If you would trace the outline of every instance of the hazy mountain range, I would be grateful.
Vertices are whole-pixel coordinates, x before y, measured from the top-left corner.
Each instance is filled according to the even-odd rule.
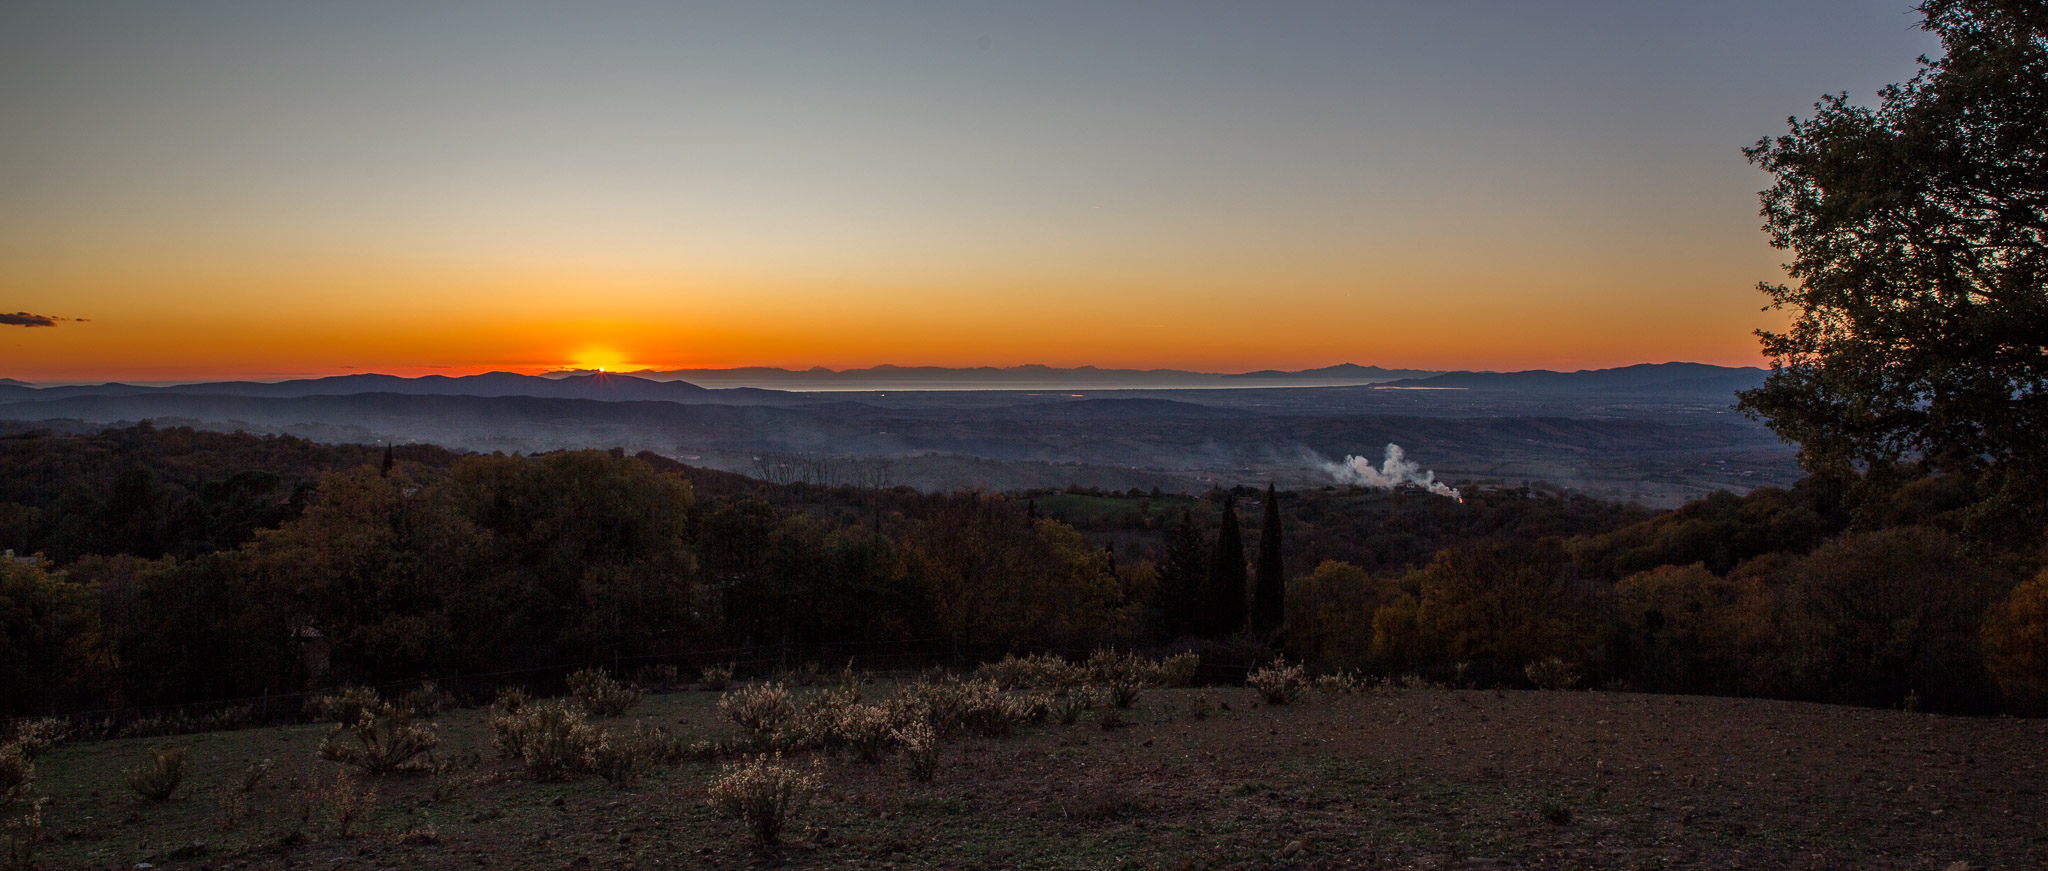
[[[798,398],[786,394],[813,391],[947,390],[972,391],[1075,389],[1124,390],[1382,385],[1473,390],[1722,393],[1760,384],[1767,370],[1675,362],[1581,371],[1441,372],[1346,364],[1307,370],[1210,373],[1170,369],[1140,370],[1035,366],[958,368],[881,366],[850,370],[770,368],[646,370],[629,373],[573,372],[532,375],[498,372],[466,376],[431,375],[411,378],[378,374],[357,374],[273,382],[235,381],[152,386],[117,383],[42,387],[0,377],[0,402],[55,399],[77,396],[126,396],[162,394],[273,397],[334,396],[368,393],[415,395],[518,396],[626,401],[648,400],[706,404],[776,404]]]
[[[1219,373],[1172,369],[1108,369],[1089,366],[1067,368],[1033,365],[964,368],[884,365],[835,371],[824,367],[796,370],[772,367],[709,369],[639,370],[627,374],[658,381],[680,380],[709,387],[753,387],[801,391],[828,390],[1186,389],[1252,386],[1256,384],[1331,386],[1365,384],[1439,374],[1433,370],[1390,369],[1346,363],[1322,368],[1293,371],[1267,370],[1243,373]],[[581,376],[595,373],[579,370],[546,377]]]

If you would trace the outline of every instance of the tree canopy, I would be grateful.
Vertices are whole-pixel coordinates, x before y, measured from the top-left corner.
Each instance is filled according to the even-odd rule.
[[[1791,119],[1789,132],[1744,150],[1751,162],[1776,175],[1776,183],[1760,195],[1772,245],[1791,252],[1790,284],[1762,284],[1773,306],[1797,312],[1785,332],[1758,331],[1774,369],[1763,386],[1742,395],[1741,407],[1799,446],[1808,468],[1865,470],[1918,460],[1959,471],[1990,473],[2014,494],[2048,478],[2048,307],[2048,4],[2037,0],[1928,0],[1918,7],[1946,50],[1909,82],[1884,88],[1877,108],[1850,105],[1845,94],[1825,96],[1810,119]]]

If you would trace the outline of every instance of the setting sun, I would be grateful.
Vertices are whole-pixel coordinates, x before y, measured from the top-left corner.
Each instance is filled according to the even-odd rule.
[[[570,356],[572,361],[569,368],[581,370],[595,370],[601,372],[616,372],[625,368],[626,361],[623,354],[607,347],[588,347]]]

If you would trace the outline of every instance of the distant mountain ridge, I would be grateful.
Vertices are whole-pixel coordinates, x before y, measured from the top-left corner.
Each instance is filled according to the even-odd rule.
[[[1529,370],[1513,372],[1486,372],[1462,371],[1390,381],[1378,386],[1480,390],[1603,392],[1675,392],[1723,395],[1761,385],[1769,370],[1756,367],[1729,367],[1698,363],[1669,362],[1602,369],[1562,372],[1551,370]]]
[[[553,379],[500,371],[467,376],[428,375],[413,378],[367,373],[273,382],[233,381],[154,387],[116,383],[39,388],[16,384],[0,384],[0,401],[51,400],[85,396],[211,396],[277,398],[357,395],[370,393],[415,396],[529,397],[621,401],[650,400],[706,404],[773,404],[790,396],[781,392],[749,388],[709,389],[683,381],[657,381],[627,375],[598,373]]]
[[[1029,389],[1118,389],[1223,387],[1282,386],[1303,382],[1363,384],[1440,374],[1437,370],[1390,369],[1346,363],[1322,368],[1293,371],[1265,370],[1242,373],[1221,373],[1174,369],[1124,369],[1089,366],[1061,367],[1033,364],[1004,367],[961,367],[878,365],[873,367],[835,370],[820,366],[797,370],[774,367],[741,367],[722,369],[640,370],[632,374],[654,380],[679,379],[706,386],[748,386],[792,390],[943,389],[974,390]]]

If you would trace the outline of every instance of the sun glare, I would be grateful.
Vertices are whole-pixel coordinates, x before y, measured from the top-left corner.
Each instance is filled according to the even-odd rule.
[[[572,367],[581,370],[594,370],[598,372],[618,371],[624,368],[625,359],[623,354],[606,347],[588,347],[572,355]]]

